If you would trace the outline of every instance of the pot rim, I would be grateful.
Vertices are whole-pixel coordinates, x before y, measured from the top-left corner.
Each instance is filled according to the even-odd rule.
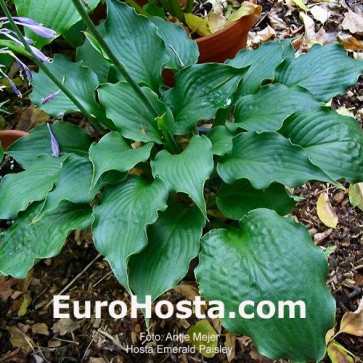
[[[212,34],[194,39],[198,45],[206,41],[211,41],[221,36],[222,35],[224,36],[226,32],[232,32],[236,30],[237,28],[241,26],[241,22],[246,21],[246,20],[251,18],[251,15],[246,16],[248,17],[243,17],[237,21],[227,26]],[[245,0],[255,4],[257,4],[257,0]]]

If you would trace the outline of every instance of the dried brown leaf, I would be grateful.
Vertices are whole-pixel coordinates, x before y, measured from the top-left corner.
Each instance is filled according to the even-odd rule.
[[[318,199],[317,204],[317,214],[320,220],[328,227],[332,228],[336,228],[338,222],[338,218],[330,203],[329,198],[327,193],[325,192],[326,193],[321,193]]]
[[[3,277],[0,277],[0,301],[5,302],[6,302],[8,298],[12,295],[13,291],[12,286],[16,284],[16,280],[12,278],[5,279],[7,278]]]
[[[43,335],[47,336],[49,335],[48,326],[44,323],[36,323],[38,324],[34,324],[31,329],[32,329],[32,333],[35,334]]]
[[[343,346],[342,346],[334,340],[333,340],[328,344],[327,349],[328,355],[332,362],[333,363],[352,363],[354,362],[353,358],[349,355]]]
[[[344,314],[340,324],[340,328],[339,332],[344,333],[346,333],[357,336],[363,336],[363,299],[362,299],[356,311],[352,312],[348,312]]]
[[[265,42],[276,36],[276,32],[271,26],[267,25],[264,29],[256,33],[255,37],[252,40],[252,44],[257,45],[263,42]]]
[[[230,362],[235,358],[236,354],[236,336],[233,334],[227,333],[226,336],[225,344],[224,344],[227,349],[227,356],[228,362]]]
[[[58,334],[62,336],[72,332],[80,328],[80,324],[79,323],[67,318],[61,318],[59,321],[54,324],[52,329],[54,333]]]
[[[34,345],[35,345],[32,339],[16,326],[12,326],[10,327],[6,327],[6,328],[10,335],[10,342],[14,348],[20,348],[26,350],[24,351],[29,351],[33,349]]]
[[[342,23],[342,28],[349,31],[354,34],[363,35],[363,14],[358,14],[348,9],[348,11],[345,15],[344,19]]]
[[[330,16],[331,13],[330,12],[325,6],[319,6],[317,5],[310,8],[310,11],[314,19],[322,23],[323,24],[327,21]]]
[[[363,50],[363,42],[362,42],[358,40],[353,36],[349,34],[345,33],[339,33],[338,35],[338,39],[341,44],[343,45],[346,50],[355,51],[359,51]]]

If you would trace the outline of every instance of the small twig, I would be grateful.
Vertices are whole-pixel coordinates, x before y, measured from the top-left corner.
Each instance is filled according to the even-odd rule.
[[[65,286],[62,291],[58,293],[58,295],[62,295],[63,294],[78,280],[80,276],[92,266],[92,265],[103,255],[99,254],[82,270],[82,271]],[[46,309],[47,308],[52,304],[53,300],[52,300],[46,305]]]

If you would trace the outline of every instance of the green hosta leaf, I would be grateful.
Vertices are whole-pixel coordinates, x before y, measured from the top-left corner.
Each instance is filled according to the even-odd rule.
[[[118,131],[125,137],[137,141],[163,143],[162,138],[155,119],[158,115],[167,114],[169,119],[172,120],[172,115],[164,103],[159,100],[157,94],[148,88],[144,87],[143,92],[153,106],[153,108],[145,105],[139,95],[135,93],[131,86],[125,82],[120,82],[116,84],[105,84],[100,87],[98,91],[101,104],[105,107],[107,115],[114,123]],[[170,121],[170,132],[173,132],[173,123]]]
[[[10,228],[0,234],[0,273],[6,275],[12,275],[13,277],[21,279],[26,277],[27,273],[39,259],[48,258],[55,256],[59,253],[68,235],[72,230],[88,228],[92,221],[91,214],[91,208],[87,205],[75,205],[64,201],[57,209],[47,214],[39,222],[33,223],[31,222],[40,209],[40,204],[31,206],[27,211],[22,214]]]
[[[148,227],[148,244],[141,252],[131,257],[129,265],[129,272],[130,286],[136,295],[142,298],[149,294],[154,300],[164,292],[173,287],[185,276],[188,270],[191,259],[197,256],[199,249],[199,241],[202,235],[202,231],[205,224],[205,219],[197,206],[190,207],[175,203],[172,203],[165,211],[161,213],[157,221],[152,225]]]
[[[107,5],[108,15],[106,23],[106,34],[104,39],[112,50],[120,62],[122,62],[131,76],[138,82],[142,82],[151,87],[152,89],[157,90],[162,83],[161,70],[168,60],[166,49],[163,41],[157,34],[157,27],[153,23],[143,16],[137,15],[133,9],[125,4],[120,3],[115,0],[106,0]]]
[[[233,95],[237,87],[238,83],[243,76],[244,70],[234,68],[224,64],[198,64],[183,69],[176,74],[176,83],[175,87],[165,92],[164,97],[165,101],[171,109],[175,119],[176,133],[179,135],[188,133],[193,131],[198,121],[211,119],[220,108],[226,108],[231,104]]]
[[[46,125],[44,124],[32,130],[30,135],[21,138],[17,142],[10,146],[6,153],[14,158],[22,167],[27,168],[32,164],[37,156],[44,154],[50,155],[52,153],[50,136]],[[52,130],[60,146],[61,153],[64,154],[73,153],[80,156],[87,156],[89,148],[91,145],[91,139],[84,130],[69,123],[65,122],[60,122],[52,125]]]
[[[274,210],[281,215],[285,215],[291,211],[295,204],[293,200],[286,191],[284,186],[280,184],[271,184],[268,188],[261,190],[256,189],[246,180],[240,180],[230,185],[223,183],[220,190],[216,195],[216,199],[217,205],[221,212],[227,217],[232,219],[239,220],[252,210],[259,208],[268,208]]]
[[[72,92],[82,104],[86,110],[98,117],[103,117],[100,121],[104,121],[103,112],[100,107],[95,98],[95,91],[99,84],[97,76],[94,72],[78,63],[73,62],[63,55],[54,55],[54,62],[50,64],[46,65],[49,70]],[[32,102],[36,104],[46,112],[51,115],[56,116],[61,116],[68,112],[79,111],[77,107],[72,103],[64,93],[60,91],[56,85],[41,71],[33,74],[33,90],[30,97]],[[55,96],[48,101],[44,101],[50,94]]]
[[[248,68],[238,88],[237,97],[257,92],[260,88],[264,80],[273,80],[274,78],[275,68],[286,58],[294,58],[294,50],[291,44],[291,40],[284,40],[282,41],[270,42],[262,44],[255,50],[251,50],[245,49],[238,52],[234,59],[225,62],[237,68]]]
[[[247,95],[240,98],[237,103],[234,114],[235,122],[228,124],[229,128],[234,130],[238,128],[242,128],[251,131],[263,132],[266,131],[276,131],[281,128],[284,120],[296,111],[303,111],[307,109],[318,108],[323,104],[316,101],[311,94],[302,88],[290,88],[281,84],[274,84],[262,87],[256,94]]]
[[[104,255],[106,260],[109,262],[114,273],[117,278],[122,285],[129,290],[129,286],[127,274],[127,267],[130,256],[139,252],[147,245],[146,227],[156,221],[158,216],[157,212],[167,209],[166,201],[168,194],[168,190],[165,185],[161,180],[156,180],[151,184],[137,177],[129,177],[125,182],[114,187],[105,190],[101,204],[94,208],[94,215],[93,234],[95,245],[98,251]]]
[[[47,27],[56,31],[58,36],[66,31],[71,28],[72,25],[78,22],[81,18],[74,6],[71,0],[14,0],[17,10],[17,15],[27,17],[40,23]],[[51,42],[51,39],[47,39],[40,37],[29,31],[27,31],[27,35],[31,36],[32,39],[35,39],[35,43],[39,48]],[[93,10],[99,2],[99,0],[87,0],[89,11]]]
[[[200,285],[201,294],[209,300],[223,301],[227,316],[221,322],[230,332],[250,336],[260,353],[272,359],[286,358],[295,361],[319,361],[325,354],[325,334],[334,324],[335,302],[324,281],[327,277],[328,267],[325,256],[313,243],[309,234],[303,226],[298,224],[291,218],[286,219],[267,209],[258,209],[251,212],[241,220],[239,229],[227,229],[212,230],[201,241],[200,263],[196,270],[196,275]],[[297,306],[295,318],[289,318],[289,309],[285,306],[283,318],[278,318],[278,301],[305,302],[306,318],[301,318],[301,311]],[[260,301],[272,301],[276,308],[275,315],[264,319],[259,316],[256,307]],[[255,317],[248,319],[239,317],[238,312],[239,304],[248,300],[254,302],[254,308],[247,306],[244,311],[248,314],[254,313]],[[229,312],[235,313],[235,318],[230,317]],[[263,313],[268,312],[268,307]]]
[[[175,155],[171,155],[168,151],[164,150],[158,153],[155,159],[151,164],[154,177],[158,177],[164,181],[170,190],[177,192],[182,192],[188,194],[206,217],[206,207],[204,197],[204,184],[212,172],[214,166],[213,162],[212,145],[209,139],[204,136],[194,136],[191,140],[188,146],[181,154]]]
[[[307,154],[301,147],[291,144],[291,142],[279,134],[271,132],[256,134],[258,133],[247,132],[236,136],[233,140],[233,147],[232,151],[223,157],[220,161],[217,167],[218,173],[225,182],[229,184],[236,180],[245,178],[250,180],[251,184],[258,189],[262,189],[266,188],[273,182],[277,182],[292,187],[300,186],[308,180],[328,181],[332,182],[332,179],[318,167],[311,163]]]
[[[82,62],[82,64],[92,70],[97,76],[100,83],[104,83],[107,81],[107,77],[110,69],[110,65],[108,61],[90,44],[89,40],[86,39],[82,46],[77,48],[77,60]],[[97,27],[101,34],[104,35],[104,24]]]
[[[97,143],[92,144],[90,151],[90,159],[93,164],[94,172],[92,184],[92,189],[103,173],[112,170],[116,170],[122,172],[127,172],[140,162],[146,161],[149,157],[153,144],[151,143],[147,144],[136,149],[131,148],[122,137],[120,133],[116,132],[111,132],[106,135]]]
[[[352,182],[357,182],[362,179],[363,171],[363,133],[357,121],[353,118],[340,115],[330,108],[321,108],[317,110],[310,110],[296,113],[287,120],[279,132],[291,140],[292,143],[301,146],[305,150],[311,161],[325,171],[335,179],[343,177]]]
[[[214,127],[209,131],[207,135],[208,137],[211,141],[213,146],[212,149],[213,154],[218,155],[223,155],[230,151],[231,151],[233,144],[232,140],[234,136],[227,128],[226,126],[218,126]]]
[[[71,154],[67,158],[64,162],[59,174],[59,178],[55,183],[55,188],[48,195],[39,213],[35,218],[36,221],[42,218],[46,212],[56,209],[61,202],[65,200],[74,203],[89,203],[94,199],[97,192],[97,189],[90,190],[93,170],[91,162],[86,158]]]
[[[166,21],[160,17],[153,17],[150,19],[158,28],[157,33],[163,40],[170,59],[166,65],[166,67],[174,70],[178,70],[187,65],[195,64],[198,60],[199,52],[196,42],[190,38],[182,26]]]
[[[302,55],[294,59],[287,59],[278,67],[275,80],[289,86],[299,85],[310,91],[317,100],[325,102],[334,96],[345,91],[350,86],[354,84],[363,70],[363,61],[352,59],[346,56],[344,49],[341,45],[335,44],[324,46],[314,45],[307,54]]]
[[[37,158],[28,169],[22,172],[14,174],[9,174],[5,176],[0,184],[0,219],[10,219],[15,218],[19,211],[22,211],[28,208],[29,204],[35,201],[39,201],[45,199],[47,195],[52,188],[54,183],[57,179],[64,158],[56,158],[50,155],[42,155]]]

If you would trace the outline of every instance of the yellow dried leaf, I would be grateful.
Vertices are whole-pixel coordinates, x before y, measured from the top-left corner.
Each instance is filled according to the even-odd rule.
[[[189,13],[185,13],[185,21],[192,33],[197,33],[198,35],[205,36],[210,35],[211,33],[208,26],[208,20],[206,19],[201,18],[193,14]]]
[[[349,198],[350,202],[353,207],[357,207],[362,210],[363,210],[363,183],[359,183],[355,184],[351,184],[349,188]]]
[[[363,42],[362,42],[358,40],[353,36],[349,34],[343,33],[339,33],[338,35],[338,39],[341,44],[343,45],[346,50],[356,51],[360,51],[363,50]]]
[[[328,227],[332,228],[336,228],[338,222],[338,218],[333,209],[329,201],[328,194],[326,193],[321,193],[318,199],[317,204],[317,214],[320,220]]]
[[[218,335],[214,329],[211,325],[208,320],[201,320],[188,330],[187,334],[189,335],[190,341],[195,347],[197,351],[207,358],[212,358],[215,356],[218,344]]]
[[[236,354],[236,336],[233,334],[227,333],[226,336],[225,344],[224,344],[227,349],[227,356],[228,362],[230,362],[235,358]]]
[[[32,326],[32,330],[33,334],[36,334],[48,336],[49,335],[48,326],[44,323],[37,323]]]
[[[328,331],[325,336],[325,341],[326,345],[328,345],[330,341],[331,341],[335,334],[335,327],[334,327],[329,330]]]
[[[226,24],[227,25],[231,24],[233,22],[237,21],[243,17],[250,15],[254,15],[256,18],[259,17],[262,11],[262,7],[260,5],[256,5],[250,2],[245,1],[238,10],[234,12],[230,15]]]
[[[10,335],[10,342],[14,348],[20,348],[26,350],[24,351],[28,351],[32,350],[35,345],[32,339],[28,336],[16,326],[12,326],[6,328]]]
[[[327,347],[327,351],[328,355],[332,362],[333,363],[354,363],[354,359],[350,356],[343,346],[342,346],[334,340],[332,340]]]
[[[336,108],[336,112],[340,114],[341,115],[345,116],[354,117],[354,114],[348,109],[344,106],[342,106],[337,109]]]
[[[308,9],[303,0],[292,0],[292,2],[300,8],[305,11],[309,10]]]
[[[356,311],[352,312],[348,312],[344,314],[340,324],[340,330],[338,330],[342,333],[346,333],[357,336],[363,336],[363,299],[362,299]]]
[[[27,309],[30,304],[32,300],[32,298],[30,292],[28,292],[23,296],[23,300],[20,307],[18,311],[18,315],[19,317],[23,316],[27,313]]]

